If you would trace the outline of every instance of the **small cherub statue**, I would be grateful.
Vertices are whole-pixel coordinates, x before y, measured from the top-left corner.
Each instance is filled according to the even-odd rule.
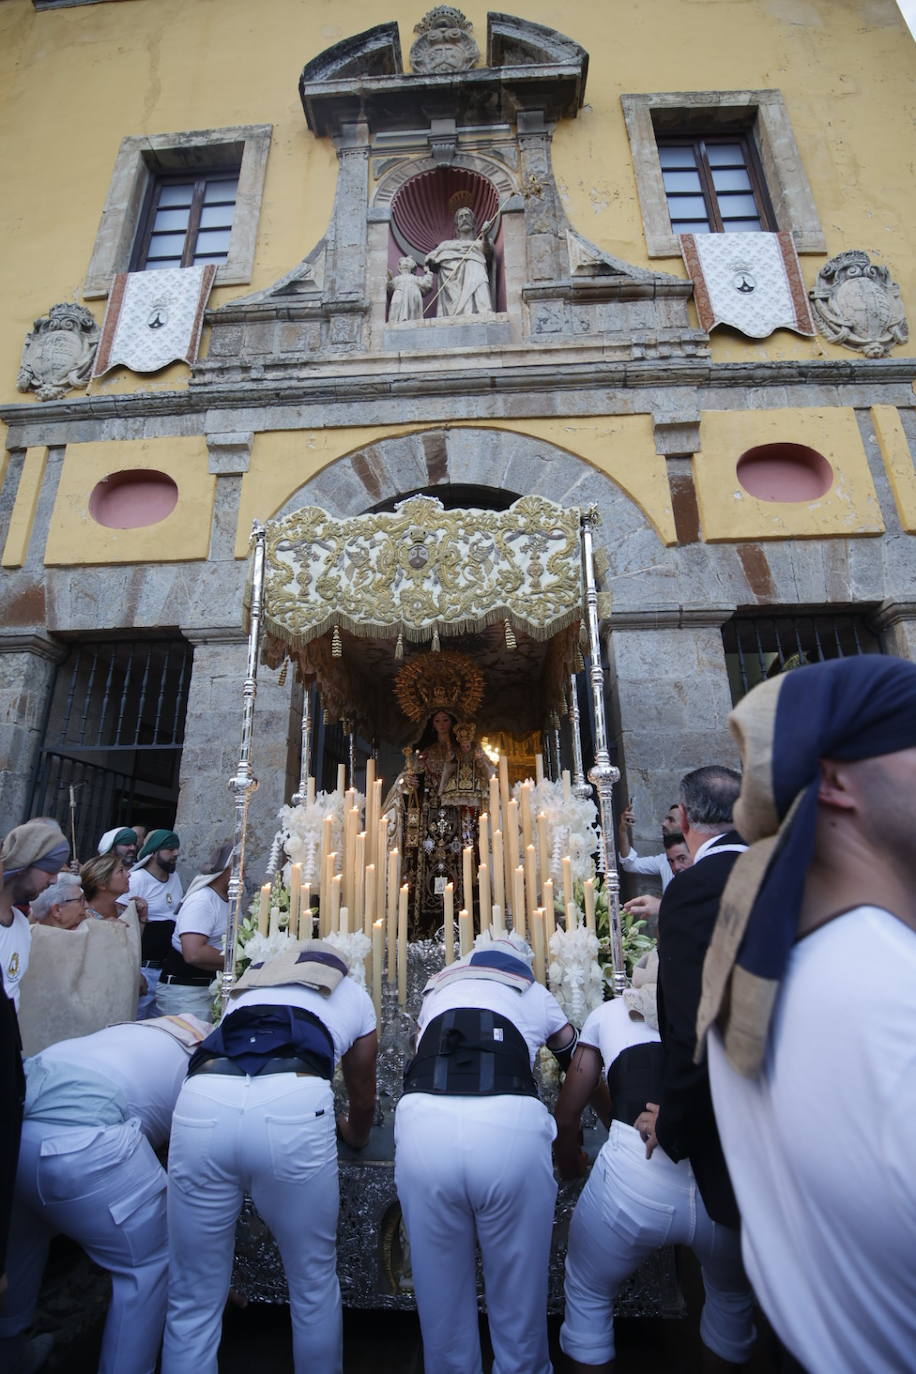
[[[422,293],[429,290],[433,284],[433,275],[427,270],[420,276],[414,274],[418,265],[412,257],[405,256],[400,259],[398,264],[399,270],[397,276],[389,276],[387,289],[390,296],[388,323],[399,323],[423,318],[423,304]]]
[[[476,722],[464,721],[455,725],[454,734],[459,748],[443,769],[440,787],[440,800],[443,805],[479,810],[485,796],[492,770],[484,752],[476,742]]]

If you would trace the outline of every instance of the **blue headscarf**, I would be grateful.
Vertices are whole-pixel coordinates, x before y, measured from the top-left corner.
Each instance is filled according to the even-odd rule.
[[[699,1054],[708,1027],[718,1020],[729,1059],[740,1072],[753,1077],[761,1067],[772,1008],[796,935],[807,873],[814,851],[821,759],[852,762],[916,747],[916,664],[887,656],[864,655],[799,668],[758,686],[739,703],[728,720],[742,755],[743,775],[741,794],[734,810],[735,824],[750,847],[735,865],[723,895],[716,927],[706,959],[697,1029]]]

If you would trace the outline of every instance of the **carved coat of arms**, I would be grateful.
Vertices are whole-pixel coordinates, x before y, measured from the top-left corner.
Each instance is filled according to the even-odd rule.
[[[422,75],[446,74],[471,70],[479,60],[480,54],[478,47],[470,32],[472,26],[460,10],[448,5],[441,5],[430,10],[415,27],[414,31],[418,36],[410,49],[410,61],[413,72]]]
[[[47,315],[35,320],[32,332],[26,336],[17,383],[19,391],[34,390],[40,400],[60,400],[68,390],[85,385],[90,377],[100,334],[99,326],[89,310],[77,304],[60,303],[51,307]]]
[[[873,264],[863,250],[850,250],[830,259],[820,270],[810,294],[818,327],[827,341],[862,351],[867,357],[876,358],[886,356],[894,345],[907,342],[908,328],[898,286],[891,278],[888,268]]]

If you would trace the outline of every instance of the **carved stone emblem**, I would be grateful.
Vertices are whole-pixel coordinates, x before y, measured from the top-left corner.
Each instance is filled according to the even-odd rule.
[[[19,391],[34,390],[40,400],[56,400],[62,398],[68,390],[85,385],[89,379],[100,335],[99,327],[90,311],[78,304],[60,303],[52,306],[47,315],[35,321],[32,332],[26,336],[17,383]]]
[[[819,271],[814,288],[810,292],[818,327],[828,341],[861,351],[868,357],[876,358],[886,356],[894,345],[907,342],[908,329],[897,283],[892,280],[888,269],[871,263],[867,253],[860,250],[849,250],[829,260]]]
[[[458,9],[442,4],[430,10],[414,28],[417,38],[410,49],[410,62],[414,73],[425,75],[467,71],[474,67],[480,58],[479,49],[470,32],[472,25]]]

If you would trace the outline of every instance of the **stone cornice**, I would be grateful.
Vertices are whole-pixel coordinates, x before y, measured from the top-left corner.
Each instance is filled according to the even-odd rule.
[[[191,645],[220,644],[240,645],[248,643],[248,635],[239,624],[235,626],[198,627],[179,627],[182,635]]]
[[[258,376],[231,381],[199,374],[188,390],[112,395],[76,396],[53,402],[0,405],[0,420],[23,431],[56,424],[165,417],[202,417],[214,409],[277,409],[281,407],[394,401],[402,408],[405,401],[465,396],[511,397],[529,393],[539,399],[531,414],[543,415],[544,392],[551,394],[553,414],[563,414],[562,393],[668,387],[737,389],[785,386],[912,386],[916,372],[914,357],[864,358],[736,363],[715,363],[707,358],[603,359],[563,362],[561,349],[542,351],[525,350],[528,361],[513,367],[506,350],[499,350],[502,366],[427,370],[413,357],[399,367],[394,359],[354,357],[333,373],[304,368],[301,361],[285,366],[262,365]],[[606,393],[599,412],[607,413]],[[450,417],[437,412],[437,419],[445,423]]]
[[[916,620],[916,600],[886,600],[874,611],[870,618],[872,625],[879,631],[890,628],[898,624]]]
[[[630,610],[613,609],[605,624],[605,629],[611,632],[618,630],[636,631],[677,629],[693,627],[709,627],[718,628],[734,615],[736,606],[720,604],[707,606],[684,606],[645,608]]]
[[[54,640],[39,632],[30,632],[9,633],[0,633],[0,653],[26,653],[55,663],[63,660],[67,653],[67,646]]]

